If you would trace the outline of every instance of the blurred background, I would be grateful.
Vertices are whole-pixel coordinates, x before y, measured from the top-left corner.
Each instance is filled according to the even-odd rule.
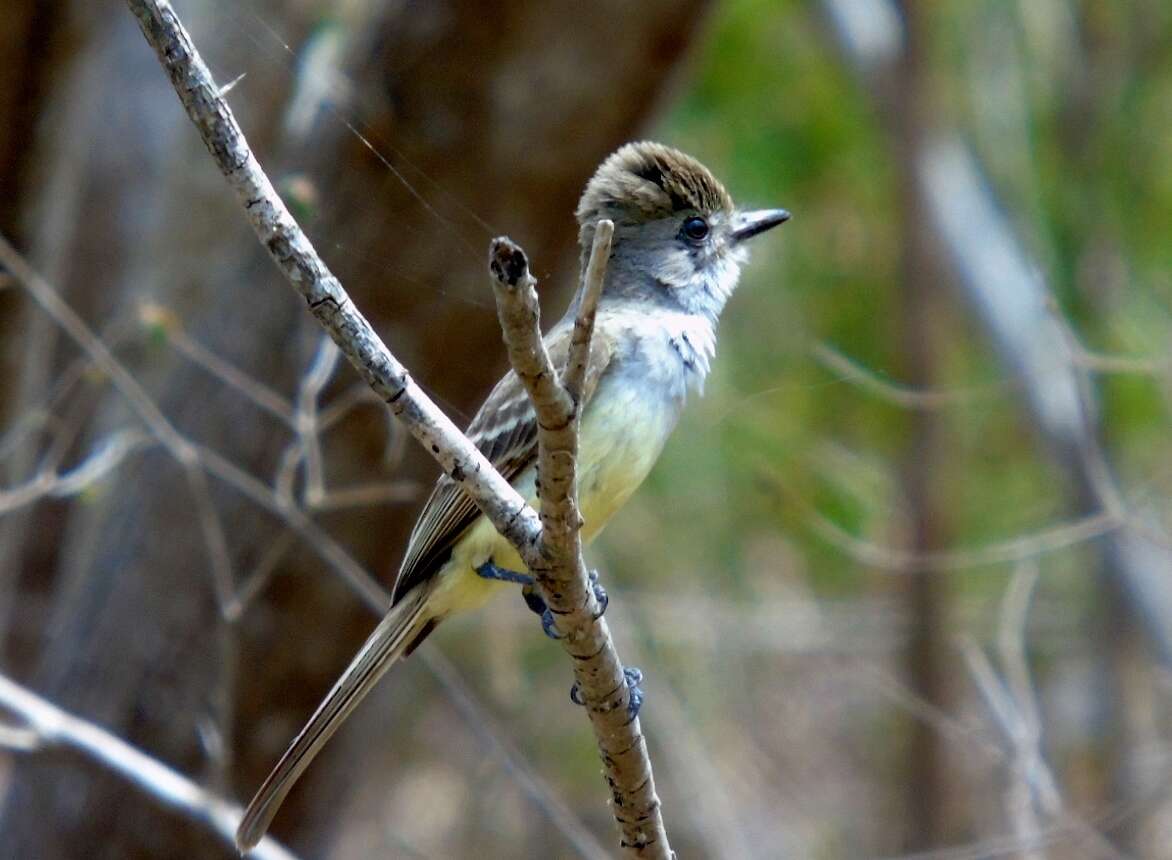
[[[651,136],[698,156],[743,204],[790,208],[794,221],[763,239],[722,323],[717,366],[646,485],[590,552],[612,597],[608,616],[625,660],[645,671],[643,716],[672,843],[680,857],[1172,857],[1169,663],[1172,659],[1172,6],[1160,0],[1110,4],[1086,0],[504,2],[182,0],[176,4],[263,163],[335,272],[418,381],[462,424],[506,367],[484,264],[489,237],[507,232],[530,252],[550,320],[560,315],[577,272],[573,205],[597,162],[624,141]],[[437,470],[332,351],[256,242],[129,13],[120,3],[6,1],[0,32],[0,232],[10,246],[0,257],[0,673],[77,716],[96,723],[225,798],[245,801],[374,624],[374,583],[390,586],[407,532]],[[276,820],[275,835],[302,857],[607,857],[617,844],[588,724],[568,701],[570,668],[519,600],[502,599],[477,616],[451,622],[386,679],[318,759]],[[234,857],[226,841],[88,757],[49,742],[30,750],[0,731],[0,857]],[[100,338],[130,382],[81,346],[87,329]],[[22,258],[44,281],[17,273]]]

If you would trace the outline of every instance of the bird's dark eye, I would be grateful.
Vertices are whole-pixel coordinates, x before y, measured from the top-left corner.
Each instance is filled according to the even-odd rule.
[[[706,221],[700,217],[690,217],[684,221],[682,228],[683,234],[689,239],[695,241],[703,240],[709,234],[709,227]]]

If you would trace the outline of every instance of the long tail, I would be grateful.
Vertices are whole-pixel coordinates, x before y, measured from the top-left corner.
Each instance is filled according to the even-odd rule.
[[[264,835],[288,792],[331,736],[391,666],[413,648],[435,623],[424,611],[431,589],[424,583],[408,594],[388,612],[366,641],[345,671],[291,744],[251,801],[236,832],[236,845],[243,853],[255,846]]]

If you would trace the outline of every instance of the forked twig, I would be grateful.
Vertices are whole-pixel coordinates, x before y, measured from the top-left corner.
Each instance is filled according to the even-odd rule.
[[[610,252],[613,223],[605,219],[597,224],[564,375],[555,367],[542,340],[536,283],[523,250],[506,237],[494,240],[489,258],[499,316],[512,367],[525,386],[536,413],[538,432],[538,466],[542,529],[535,557],[524,557],[555,620],[561,643],[573,659],[577,691],[588,712],[603,761],[605,774],[613,794],[613,812],[623,834],[623,846],[633,857],[672,857],[645,742],[631,703],[632,692],[582,561],[576,478],[581,394],[585,381],[595,314]]]
[[[235,830],[243,811],[240,807],[197,785],[182,775],[101,728],[66,712],[0,674],[0,708],[18,717],[22,723],[18,729],[6,729],[0,736],[0,743],[21,752],[55,746],[72,748],[145,790],[148,794],[193,819],[205,823],[230,845],[234,843]],[[295,860],[294,856],[273,838],[265,837],[248,855],[259,860]],[[7,743],[18,738],[22,743]]]

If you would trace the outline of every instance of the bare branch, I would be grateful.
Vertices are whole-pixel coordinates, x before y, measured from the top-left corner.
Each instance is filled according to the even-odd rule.
[[[584,273],[580,304],[571,340],[569,356],[563,379],[563,384],[574,403],[580,403],[589,356],[597,305],[601,295],[614,231],[614,223],[607,219],[600,220],[595,229],[590,257]]]
[[[21,743],[7,743],[8,748],[27,751],[57,746],[71,748],[123,777],[163,804],[207,825],[229,845],[234,846],[235,831],[243,812],[242,808],[195,784],[177,772],[95,725],[65,712],[0,674],[0,706],[19,717],[24,725],[18,729],[6,728],[0,736],[0,742],[19,739]],[[260,860],[295,860],[295,856],[271,837],[266,837],[247,855]]]
[[[310,367],[300,383],[294,424],[294,428],[301,441],[305,465],[305,480],[303,494],[303,505],[313,509],[325,495],[325,481],[322,450],[317,432],[318,412],[318,400],[321,392],[332,376],[337,365],[338,350],[328,338],[323,337]]]
[[[892,381],[846,355],[829,343],[818,341],[811,345],[811,355],[817,363],[843,380],[852,383],[881,400],[902,408],[914,410],[936,410],[950,405],[966,403],[999,395],[1011,388],[1011,383],[1007,381],[949,389],[923,389]]]
[[[1137,529],[1136,524],[1111,513],[1100,513],[1084,516],[1041,528],[1034,531],[981,546],[963,549],[916,552],[879,544],[853,535],[819,511],[784,482],[766,466],[762,471],[780,497],[797,508],[805,519],[810,530],[823,540],[862,564],[898,574],[914,573],[932,569],[948,571],[1018,562],[1034,558],[1120,531]]]
[[[49,284],[39,275],[4,237],[0,234],[0,263],[11,272],[37,304],[79,345],[92,361],[110,380],[156,437],[176,459],[186,465],[196,460],[192,447],[162,413],[143,387],[114,357],[107,346]]]
[[[604,860],[611,855],[576,815],[525,762],[523,755],[509,739],[508,734],[476,700],[473,693],[450,660],[438,649],[427,642],[419,652],[420,657],[448,695],[450,701],[461,714],[469,728],[488,746],[494,749],[502,764],[516,781],[518,785],[558,828],[582,857],[591,860]]]
[[[998,649],[1005,678],[999,677],[984,650],[969,637],[961,637],[959,644],[971,674],[1004,740],[1011,784],[1006,799],[1007,814],[1025,859],[1038,860],[1045,856],[1039,849],[1045,842],[1042,819],[1072,828],[1080,834],[1091,856],[1118,857],[1119,853],[1109,841],[1090,824],[1070,812],[1066,807],[1053,774],[1041,753],[1041,727],[1026,655],[1026,625],[1033,592],[1039,575],[1035,564],[1023,563],[1018,566],[1003,598],[997,634]]]
[[[1119,490],[1098,437],[1097,401],[1087,384],[1086,370],[1151,370],[1114,362],[1101,362],[1072,342],[1041,270],[1005,216],[980,164],[955,128],[941,127],[916,147],[919,196],[931,228],[957,276],[957,281],[999,355],[1013,371],[1028,411],[1061,468],[1069,476],[1079,514],[1119,513]],[[1102,542],[1105,557],[1124,596],[1166,664],[1172,664],[1172,590],[1164,573],[1172,563],[1172,551],[1130,528],[1107,534]],[[868,3],[823,0],[840,42],[886,118],[896,116],[897,105],[891,97],[890,74],[906,45],[897,7],[889,0],[872,0]]]
[[[542,341],[536,283],[523,250],[505,237],[493,241],[489,264],[502,328],[513,369],[525,385],[537,415],[539,449],[538,468],[542,526],[537,557],[525,560],[554,616],[564,649],[572,656],[578,693],[588,712],[603,761],[605,775],[613,793],[613,812],[623,834],[623,846],[630,857],[671,858],[672,854],[660,811],[651,765],[639,721],[631,706],[631,688],[590,584],[582,557],[576,479],[580,409],[577,402],[560,380]],[[604,221],[599,224],[587,269],[585,288],[575,325],[571,359],[583,363],[576,385],[582,386],[593,326],[593,316],[604,275],[614,225]]]
[[[511,366],[524,385],[535,408],[539,426],[545,425],[563,429],[572,421],[574,405],[558,379],[558,372],[554,366],[540,334],[540,311],[535,278],[530,274],[527,257],[522,249],[507,238],[496,238],[491,244],[489,266],[492,275],[499,319]]]
[[[147,326],[165,334],[168,343],[182,355],[243,395],[253,403],[289,425],[293,423],[292,407],[287,399],[263,383],[251,377],[192,338],[183,328],[181,319],[168,309],[153,303],[146,303],[139,307],[138,318]]]
[[[88,457],[72,469],[63,473],[42,468],[32,479],[18,486],[8,489],[0,488],[0,516],[48,497],[63,498],[74,496],[81,493],[112,472],[131,454],[146,446],[151,440],[136,430],[125,430],[114,433],[101,442]]]

